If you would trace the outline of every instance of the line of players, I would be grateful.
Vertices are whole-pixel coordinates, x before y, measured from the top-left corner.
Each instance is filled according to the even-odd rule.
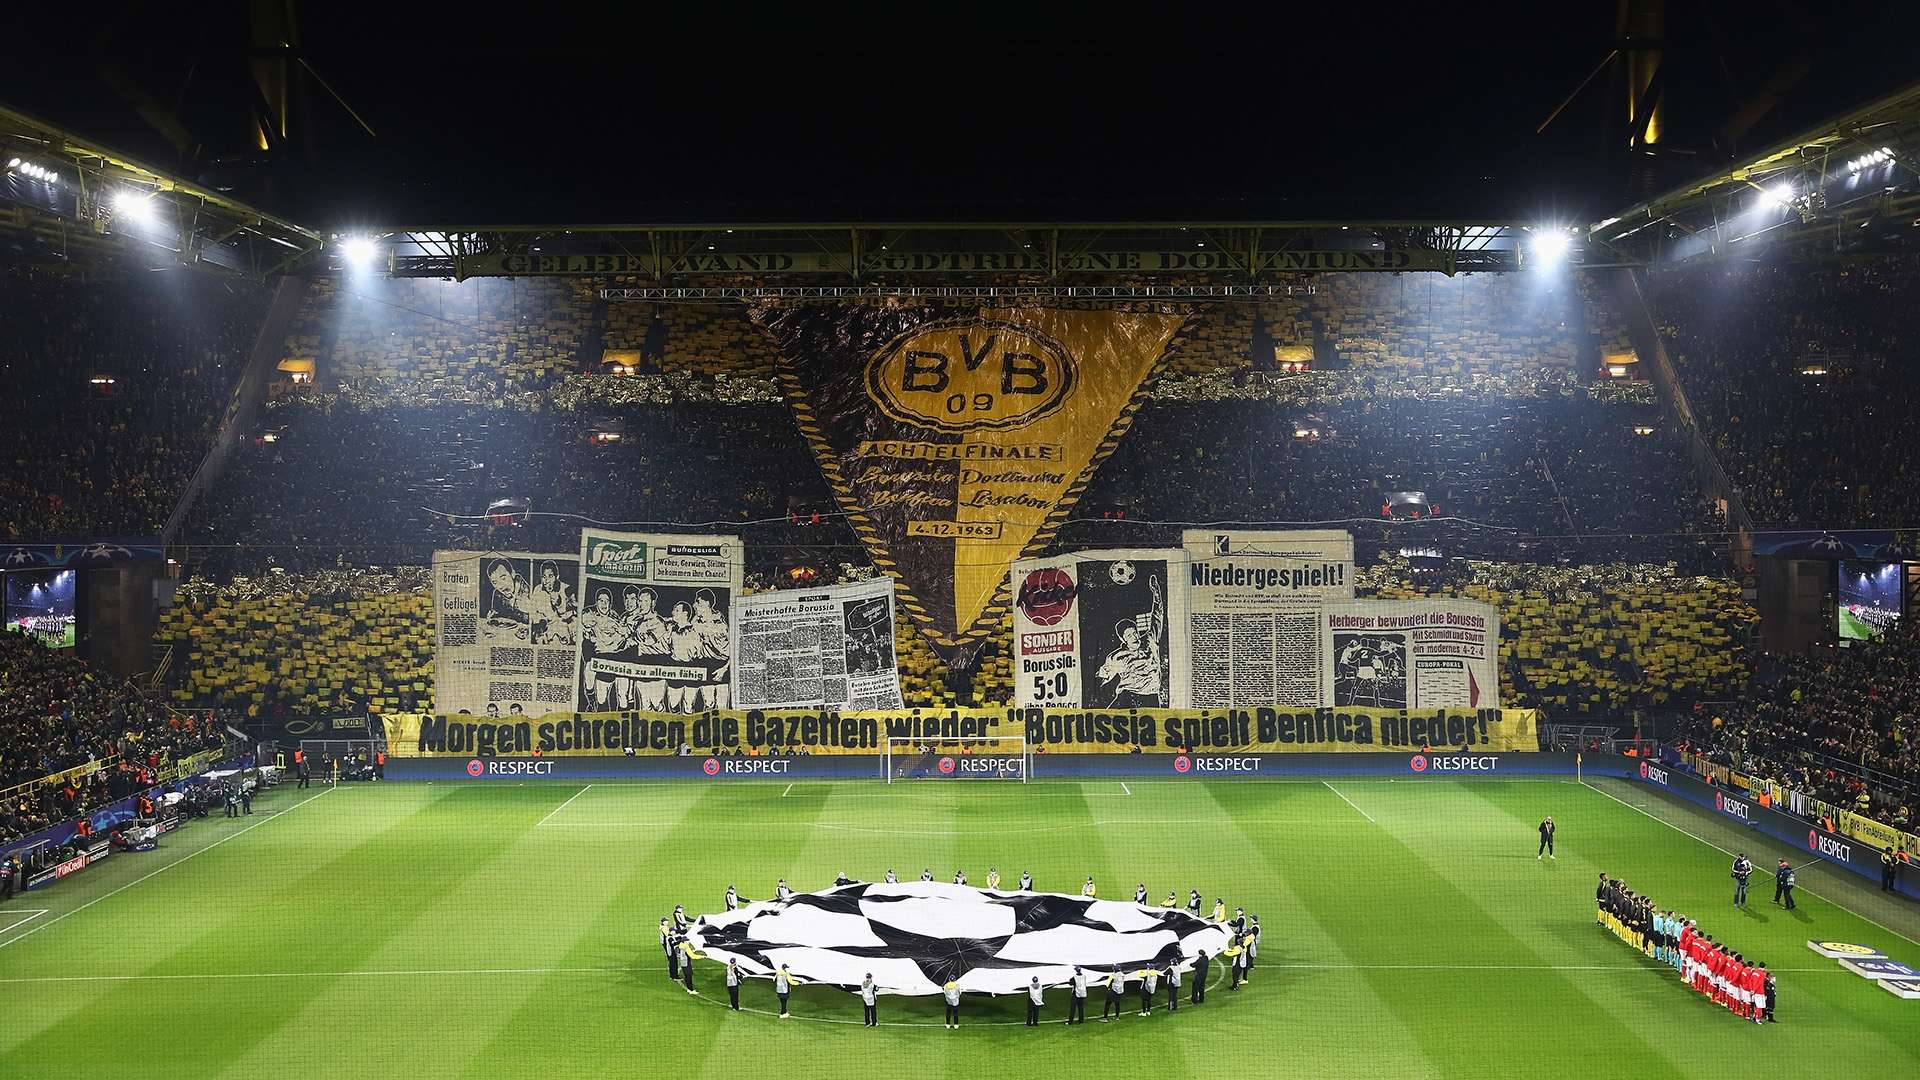
[[[1775,1022],[1776,984],[1763,962],[1748,963],[1743,956],[1698,929],[1693,920],[1656,908],[1651,899],[1636,894],[1621,881],[1601,873],[1596,895],[1596,922],[1650,958],[1673,967],[1688,986],[1737,1015],[1754,1023]]]
[[[1128,981],[1138,981],[1139,1016],[1151,1014],[1159,980],[1167,981],[1167,1011],[1177,1011],[1182,976],[1176,964],[1163,970],[1150,967],[1132,971],[1113,970],[1104,977],[1105,997],[1101,1022],[1123,1015]],[[1231,920],[1227,917],[1223,898],[1217,898],[1209,921],[1230,927],[1229,944],[1217,954],[1228,966],[1230,992],[1250,981],[1262,932],[1257,916],[1237,907]],[[686,939],[691,926],[683,904],[676,906],[671,916],[660,919],[659,934],[670,979],[680,982],[689,994],[698,995],[693,984],[693,960],[701,956]],[[1075,965],[1066,1024],[1084,1023],[1090,973]],[[781,965],[772,977],[780,1006],[779,1018],[788,1019],[791,987],[804,982]],[[1202,950],[1194,967],[1190,1005],[1204,1004],[1211,957]],[[865,1026],[876,1026],[876,989],[870,973],[856,993],[863,1000]],[[961,990],[951,981],[943,988],[947,1028],[957,1028]],[[731,1009],[739,1012],[739,987],[748,976],[730,960],[725,974]],[[1045,989],[1035,976],[1028,990],[1027,1026],[1037,1026]],[[723,899],[725,910],[732,911],[748,901],[729,883]],[[1191,889],[1185,906],[1190,915],[1201,918],[1201,893]],[[775,899],[785,901],[794,893],[783,877],[776,883]],[[1091,875],[1082,883],[1081,896],[1097,898],[1097,885]],[[989,867],[986,889],[1000,889],[998,868]],[[1138,883],[1133,903],[1149,904],[1146,884]],[[1018,891],[1034,891],[1030,872],[1022,872]],[[858,883],[841,871],[836,874],[834,887]],[[1170,890],[1162,907],[1178,908],[1177,890]],[[953,884],[969,885],[964,870],[956,870]],[[889,867],[883,881],[898,884],[897,873]],[[919,878],[925,883],[935,880],[929,866]]]

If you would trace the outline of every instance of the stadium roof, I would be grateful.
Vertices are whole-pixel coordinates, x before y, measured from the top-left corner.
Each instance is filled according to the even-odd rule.
[[[271,275],[316,253],[324,242],[321,235],[197,184],[175,176],[26,113],[0,105],[0,247],[14,264],[80,270],[121,261],[143,266],[198,265],[256,277]]]
[[[1920,81],[1887,96],[1848,111],[1780,141],[1739,162],[1607,217],[1587,230],[1594,257],[1638,264],[1672,263],[1742,256],[1764,250],[1807,256],[1886,250],[1912,245],[1920,209]]]

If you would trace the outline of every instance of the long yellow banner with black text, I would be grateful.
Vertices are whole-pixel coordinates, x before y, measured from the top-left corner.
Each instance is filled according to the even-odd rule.
[[[994,738],[1021,736],[1042,753],[1319,752],[1404,752],[1432,748],[1469,748],[1494,752],[1537,751],[1537,712],[1529,709],[1429,710],[1367,709],[1099,710],[1025,708],[833,712],[786,710],[736,710],[687,715],[660,713],[555,713],[525,718],[477,718],[470,715],[394,714],[383,716],[389,751],[397,757],[620,754],[740,753],[880,754],[889,739],[979,739],[978,753],[995,750]]]

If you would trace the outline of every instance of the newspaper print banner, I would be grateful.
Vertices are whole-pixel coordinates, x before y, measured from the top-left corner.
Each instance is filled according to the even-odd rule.
[[[820,708],[852,710],[900,708],[902,704],[894,646],[893,581],[882,577],[852,584],[820,589],[776,591],[741,597],[736,601],[733,640],[734,705],[739,708]]]
[[[1326,603],[1353,599],[1354,551],[1352,535],[1340,530],[1286,531],[1239,531],[1191,530],[1182,534],[1187,615],[1183,633],[1175,634],[1175,706],[1198,708],[1279,706],[1312,707],[1322,702],[1326,651],[1322,640],[1321,611]]]
[[[579,595],[583,604],[575,669],[574,697],[578,711],[630,709],[684,714],[731,707],[731,618],[743,577],[743,548],[739,537],[625,533],[588,529],[581,533]]]
[[[483,552],[435,551],[433,562],[435,629],[435,702],[441,710],[452,713],[537,714],[570,707],[574,697],[574,667],[578,634],[578,555],[571,553]]]
[[[1432,600],[1360,601],[1326,604],[1321,617],[1326,662],[1322,702],[1334,708],[1353,707],[1388,709],[1469,709],[1499,707],[1498,649],[1499,629],[1497,611],[1489,605],[1471,600],[1436,599]]]
[[[1185,588],[1178,579],[1184,558],[1176,549],[1092,551],[1045,559],[1021,559],[1012,565],[1010,590],[1014,598],[1016,704],[1025,707],[1165,708],[1171,706],[1174,691],[1171,638],[1185,623]]]

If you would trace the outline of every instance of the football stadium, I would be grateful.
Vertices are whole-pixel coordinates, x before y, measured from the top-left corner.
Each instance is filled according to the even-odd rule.
[[[1456,1077],[1914,1076],[1920,1047],[1920,94],[1907,9],[1778,12],[1628,0],[1556,12],[1494,4],[1512,34],[1415,5],[1127,35],[1040,10],[1023,30],[672,25],[555,12],[510,23],[280,3],[203,15],[118,5],[82,46],[59,17],[0,50],[0,1078],[1050,1075]]]

